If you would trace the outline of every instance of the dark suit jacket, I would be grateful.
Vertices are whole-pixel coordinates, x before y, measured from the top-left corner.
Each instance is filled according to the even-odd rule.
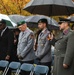
[[[7,28],[4,32],[2,36],[0,36],[0,60],[4,60],[7,55],[10,55],[10,57],[13,50],[13,47],[14,43],[13,45],[14,40],[14,36],[12,32],[13,31],[11,31]]]

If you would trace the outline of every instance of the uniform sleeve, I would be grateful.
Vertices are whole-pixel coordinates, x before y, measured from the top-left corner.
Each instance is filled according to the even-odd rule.
[[[14,45],[14,34],[10,31],[8,35],[8,46],[7,55],[11,55]]]
[[[32,48],[33,50],[34,42],[34,35],[35,34],[31,33],[28,38],[28,40],[27,45],[23,51],[22,51],[20,56],[23,57],[24,57],[29,53]]]
[[[54,37],[50,42],[51,42],[51,45],[55,46],[55,44],[58,40],[57,41]]]
[[[74,33],[72,34],[68,37],[68,40],[67,45],[66,52],[63,64],[66,64],[70,66],[74,57]]]

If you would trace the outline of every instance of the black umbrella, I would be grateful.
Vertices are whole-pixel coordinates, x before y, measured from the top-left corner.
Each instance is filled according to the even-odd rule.
[[[30,28],[38,28],[38,24],[37,23],[27,22],[27,26]],[[59,30],[59,27],[54,26],[52,25],[48,25],[48,29],[51,30]]]
[[[27,18],[25,20],[28,24],[29,27],[36,27],[34,28],[38,27],[38,24],[37,24],[40,19],[42,18],[46,18],[48,22],[48,25],[49,29],[52,29],[50,30],[54,29],[58,29],[59,27],[58,23],[53,19],[49,17],[42,15],[35,15],[31,16],[27,16]]]
[[[26,10],[31,13],[34,14],[38,14],[50,16],[54,16],[65,15],[69,15],[74,13],[74,5],[72,1],[70,0],[31,0],[24,8],[24,10]]]
[[[40,19],[45,18],[47,19],[49,25],[52,25],[58,27],[58,22],[57,22],[53,19],[49,17],[42,15],[33,15],[31,16],[27,16],[25,20],[27,22],[33,23],[37,23]]]

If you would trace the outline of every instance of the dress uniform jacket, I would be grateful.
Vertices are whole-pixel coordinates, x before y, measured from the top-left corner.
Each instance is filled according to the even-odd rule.
[[[74,75],[74,32],[69,28],[65,33],[60,35],[60,36],[55,44],[55,51],[54,64],[54,75]],[[63,67],[63,64],[66,64],[70,66],[66,69]]]
[[[13,48],[14,44],[14,36],[12,32],[13,31],[11,31],[6,27],[2,32],[0,36],[0,60],[5,60],[5,58],[7,55],[11,55],[9,56],[12,57]],[[10,59],[11,61],[11,58]]]
[[[19,37],[17,51],[17,55],[19,55],[24,59],[20,59],[18,60],[25,61],[29,61],[33,60],[35,56],[33,48],[34,44],[34,35],[32,31],[28,28],[23,32],[25,33],[21,32],[20,31]]]
[[[47,38],[50,32],[49,33],[48,29],[46,29],[40,33],[38,37],[38,44],[37,49],[35,55],[36,53],[37,58],[41,59],[40,60],[40,62],[44,63],[49,62],[51,62],[51,46],[49,40]]]

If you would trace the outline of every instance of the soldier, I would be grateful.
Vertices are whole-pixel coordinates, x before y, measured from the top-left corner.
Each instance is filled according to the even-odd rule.
[[[49,36],[50,32],[47,28],[48,23],[47,20],[48,19],[42,18],[44,19],[40,19],[38,22],[38,26],[40,30],[41,29],[42,30],[39,35],[38,38],[37,46],[36,55],[38,61],[39,59],[40,65],[44,65],[49,67],[49,71],[48,75],[50,75],[51,67],[51,45],[48,39],[48,34]]]
[[[27,26],[26,22],[24,21],[22,21],[18,23],[18,26],[20,27],[18,27],[21,32],[20,31],[19,37],[17,50],[17,54],[20,62],[23,63],[28,63],[33,64],[33,59],[34,61],[35,56],[33,48],[34,44],[34,36],[33,31],[30,30]],[[24,75],[22,72],[21,75]]]
[[[59,21],[60,26],[60,30],[62,30],[61,36],[60,34],[59,36],[56,40],[55,47],[55,51],[54,64],[54,75],[74,75],[74,33],[70,28],[70,20],[66,19],[60,18],[60,23]]]

